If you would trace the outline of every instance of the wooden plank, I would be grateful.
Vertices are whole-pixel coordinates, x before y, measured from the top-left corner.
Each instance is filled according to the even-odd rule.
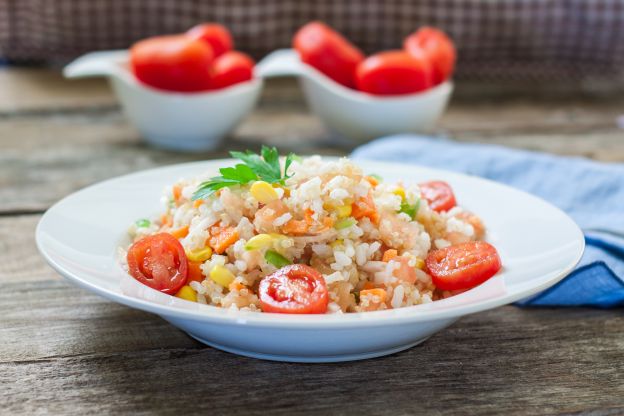
[[[459,414],[544,414],[586,411],[599,408],[623,410],[624,379],[623,318],[618,312],[577,310],[524,310],[508,307],[468,317],[416,348],[387,357],[359,362],[313,365],[267,362],[230,355],[172,335],[178,331],[166,325],[151,324],[151,318],[144,314],[120,314],[117,308],[95,307],[87,301],[69,303],[65,307],[53,300],[53,306],[36,311],[51,313],[44,331],[36,321],[10,335],[21,337],[23,349],[30,349],[33,335],[42,344],[55,345],[60,334],[66,341],[57,347],[66,353],[35,358],[22,357],[12,362],[0,362],[0,397],[8,414],[29,414],[38,411],[53,413],[161,413],[216,412],[223,414],[334,414],[360,413],[389,415],[412,413]],[[63,297],[62,287],[44,288],[42,295],[54,294]],[[83,325],[77,322],[81,313],[88,313]],[[160,340],[160,348],[145,339]],[[68,290],[74,300],[80,298]],[[31,332],[35,325],[41,332]],[[81,349],[88,353],[76,354]]]

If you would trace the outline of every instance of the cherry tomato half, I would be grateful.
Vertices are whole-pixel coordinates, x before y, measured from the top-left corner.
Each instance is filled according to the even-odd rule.
[[[167,294],[175,294],[187,282],[188,264],[184,249],[178,240],[168,233],[161,233],[142,238],[133,244],[129,249],[127,255],[129,274],[143,284]]]
[[[427,256],[425,263],[433,282],[439,289],[448,290],[470,289],[484,282],[496,274],[501,269],[501,261],[497,251],[493,246],[486,242],[480,241],[475,241],[447,247],[433,251]]]
[[[229,86],[252,79],[253,75],[254,61],[246,54],[236,51],[230,51],[225,53],[216,59],[213,66],[212,80],[211,87],[215,89],[223,88]]]
[[[227,28],[222,25],[215,23],[206,23],[195,26],[186,32],[187,36],[192,37],[190,38],[201,40],[209,44],[213,51],[216,58],[227,52],[233,49],[233,42],[232,37]]]
[[[428,202],[431,209],[438,212],[448,211],[449,210],[456,206],[456,200],[452,189],[449,184],[443,181],[432,181],[419,184],[422,198]]]
[[[321,274],[312,267],[301,264],[294,264],[282,268],[261,280],[258,288],[262,312],[294,314],[322,314],[327,311],[328,299],[328,292],[325,281]]]
[[[386,51],[370,56],[358,65],[356,73],[356,87],[361,91],[377,95],[393,95],[413,93],[424,90],[432,86],[432,69],[430,63],[425,59],[413,56],[404,51]]]
[[[191,92],[207,90],[210,86],[210,72],[214,56],[210,47],[204,42],[182,35],[172,35],[168,36],[161,36],[145,39],[134,44],[130,50],[132,71],[139,80],[150,86],[164,90],[184,92]]]
[[[311,22],[300,28],[293,38],[293,46],[299,54],[302,61],[315,68],[333,80],[349,88],[355,88],[355,73],[357,65],[365,59],[363,53],[340,34],[321,22]]]
[[[437,29],[430,27],[424,27],[406,38],[404,42],[404,49],[414,56],[424,58],[430,61],[433,67],[433,85],[438,85],[451,77],[456,61],[456,51],[452,40],[443,32]]]

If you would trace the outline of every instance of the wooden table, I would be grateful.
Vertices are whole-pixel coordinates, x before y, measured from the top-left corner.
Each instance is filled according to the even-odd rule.
[[[260,105],[219,152],[189,155],[156,150],[143,145],[134,129],[125,122],[106,84],[100,80],[66,82],[55,72],[36,69],[0,71],[0,304],[0,414],[70,413],[257,414],[376,414],[393,415],[424,412],[431,414],[576,414],[607,415],[624,413],[624,318],[621,310],[561,309],[520,309],[510,306],[468,316],[416,348],[386,357],[358,362],[312,365],[267,362],[232,355],[202,345],[155,316],[121,306],[70,285],[44,263],[34,245],[34,228],[46,208],[69,193],[93,182],[139,169],[224,155],[226,148],[246,148],[266,142],[303,153],[345,154],[352,149],[333,143],[317,120],[308,114],[293,81],[270,82]],[[624,134],[617,124],[624,105],[622,98],[537,93],[507,94],[492,88],[461,86],[438,132],[460,140],[479,141],[588,157],[606,161],[624,161]]]

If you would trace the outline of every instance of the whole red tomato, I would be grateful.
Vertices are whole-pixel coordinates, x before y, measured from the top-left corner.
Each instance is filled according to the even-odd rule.
[[[361,91],[377,95],[395,95],[413,93],[422,91],[432,86],[432,68],[427,60],[413,56],[403,51],[387,51],[370,56],[357,66],[356,81],[357,88]]]
[[[443,32],[437,29],[430,27],[424,27],[406,38],[404,42],[404,49],[413,56],[422,57],[429,60],[433,67],[433,84],[438,85],[451,77],[456,61],[456,51],[452,40]]]
[[[212,76],[212,88],[217,89],[229,86],[252,79],[253,75],[254,61],[247,55],[241,52],[235,51],[229,51],[217,58],[214,62]]]
[[[357,65],[365,59],[363,53],[340,34],[321,22],[311,22],[302,27],[295,35],[293,41],[293,46],[299,54],[302,61],[318,70],[335,81],[349,88],[355,88],[355,73]]]
[[[210,73],[214,57],[212,49],[205,42],[191,38],[185,35],[170,35],[149,38],[136,43],[131,47],[130,54],[131,69],[137,78],[142,82],[153,87],[165,90],[183,92],[193,92],[206,90],[210,88]]]
[[[186,33],[190,38],[201,40],[209,44],[214,52],[214,56],[218,57],[227,52],[233,49],[233,42],[232,37],[227,28],[222,25],[215,23],[204,23],[196,26],[187,31]]]

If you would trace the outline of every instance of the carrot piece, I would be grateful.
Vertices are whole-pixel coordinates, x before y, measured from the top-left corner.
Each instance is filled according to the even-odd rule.
[[[196,210],[198,208],[203,204],[204,200],[200,199],[198,199],[194,201],[193,206]]]
[[[314,213],[315,212],[310,209],[306,209],[306,210],[304,213],[304,218],[306,223],[310,226],[314,223],[313,215]]]
[[[371,176],[365,176],[364,179],[368,182],[370,183],[373,188],[377,186],[379,183],[379,181],[375,178]]]
[[[375,287],[374,283],[370,282],[371,281],[366,281],[363,286],[363,290],[367,290],[374,289]]]
[[[310,227],[307,222],[308,221],[302,220],[297,220],[291,219],[282,227],[282,231],[286,234],[297,235],[303,235],[307,233]]]
[[[385,302],[386,298],[387,295],[385,290],[380,288],[376,288],[372,289],[368,289],[362,290],[360,292],[360,298],[367,296],[371,296],[371,297],[375,296],[379,298],[380,299],[379,303],[381,303]]]
[[[181,186],[176,184],[176,185],[173,186],[172,191],[174,199],[176,202],[180,200],[181,196],[182,188]]]
[[[240,291],[246,287],[245,285],[241,283],[236,281],[233,281],[229,284],[228,289],[231,291]]]
[[[384,252],[382,260],[384,262],[388,262],[391,260],[392,260],[398,256],[398,254],[397,250],[393,249],[389,249]]]
[[[236,242],[239,238],[238,232],[235,227],[227,227],[213,226],[210,231],[211,236],[208,242],[210,246],[217,254],[222,254],[230,246]]]
[[[191,281],[196,281],[200,282],[204,280],[205,278],[201,269],[202,262],[188,261],[188,274],[187,283]]]
[[[169,233],[177,239],[180,239],[185,237],[188,235],[189,231],[189,226],[187,225],[172,231]]]
[[[356,219],[367,217],[374,223],[378,223],[379,219],[379,215],[377,211],[371,194],[370,193],[365,197],[359,199],[352,204],[352,211],[351,215]]]

